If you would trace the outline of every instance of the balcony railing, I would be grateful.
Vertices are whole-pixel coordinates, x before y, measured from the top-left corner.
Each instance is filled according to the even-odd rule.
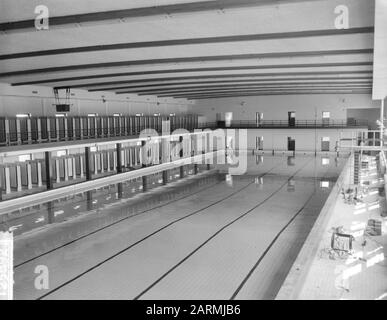
[[[367,120],[356,120],[352,119],[350,120],[296,120],[292,122],[287,120],[266,120],[258,122],[250,120],[234,120],[227,126],[225,121],[217,121],[217,128],[341,128],[364,127],[368,127],[369,124]]]

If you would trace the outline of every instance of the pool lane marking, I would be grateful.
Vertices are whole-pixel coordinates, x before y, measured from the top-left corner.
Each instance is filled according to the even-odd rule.
[[[231,297],[230,300],[234,300],[244,286],[267,254],[278,239],[280,236],[287,228],[296,218],[305,208],[310,201],[315,195],[316,193],[316,188],[314,191],[304,204],[295,214],[288,222],[277,234],[254,265],[242,281]],[[329,169],[327,169],[325,173],[323,179],[325,176]]]
[[[195,249],[166,272],[154,282],[150,285],[134,298],[134,300],[138,300],[142,296],[150,290],[177,268],[180,266],[203,247],[207,244],[223,231],[236,222],[246,216],[254,210],[266,202],[270,199],[284,187],[288,182],[294,176],[303,169],[304,169],[306,165],[310,163],[311,160],[309,160],[299,169],[291,176],[287,179],[285,183],[280,186],[279,188],[266,198],[244,213],[237,218],[233,220],[225,225]]]
[[[14,270],[15,269],[23,265],[42,257],[55,251],[63,248],[67,246],[94,234],[124,221],[135,217],[148,212],[168,205],[178,201],[183,200],[191,196],[193,196],[214,186],[215,185],[222,183],[222,181],[219,181],[205,188],[177,199],[175,199],[158,206],[144,210],[133,215],[125,217],[103,227],[93,231],[92,232],[70,241],[62,245],[27,260],[14,266]]]
[[[144,241],[174,224],[175,224],[183,220],[199,213],[231,197],[247,188],[255,182],[255,179],[243,187],[238,190],[219,200],[203,208],[197,210],[185,216],[173,221],[161,228],[155,231],[150,234],[127,247],[121,250],[113,255],[90,268],[71,279],[65,282],[59,286],[52,290],[37,298],[37,300],[40,300],[55,292],[74,281],[97,268],[103,264],[111,260],[134,247]],[[262,177],[268,174],[273,170],[283,164],[281,163],[274,166],[269,170],[263,174],[258,177]]]

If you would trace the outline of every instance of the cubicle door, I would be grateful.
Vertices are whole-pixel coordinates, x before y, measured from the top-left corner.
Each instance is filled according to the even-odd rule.
[[[113,117],[114,121],[115,135],[118,136],[120,135],[120,129],[121,131],[120,124],[120,117],[116,116],[117,117]]]
[[[22,143],[28,143],[28,119],[26,118],[21,118],[20,120],[19,118],[20,124],[20,136]]]
[[[52,140],[56,140],[57,138],[57,133],[56,118],[49,118],[48,120],[50,124],[50,139]]]
[[[102,137],[102,119],[101,117],[97,117],[96,120],[96,134],[98,137]]]
[[[96,130],[95,125],[96,120],[95,117],[89,117],[88,121],[89,125],[89,131],[88,129],[89,135],[90,138],[95,138],[95,136]]]
[[[74,123],[73,119],[75,118],[71,117],[67,117],[66,119],[67,123],[67,135],[68,139],[72,140],[73,138],[74,140],[74,132],[73,121]]]
[[[292,112],[288,112],[288,123],[289,127],[295,127],[296,117],[295,112],[291,111]]]
[[[290,137],[288,137],[288,151],[295,151],[295,140]]]
[[[5,119],[6,118],[2,117],[0,119],[0,144],[2,145],[6,144],[7,140],[6,142],[6,136],[5,123]]]
[[[48,121],[47,117],[41,117],[40,120],[41,126],[40,131],[41,129],[41,138],[43,141],[47,141],[49,137],[48,127],[47,122]]]
[[[61,117],[56,119],[57,121],[58,128],[57,132],[59,133],[59,140],[65,140],[66,136],[65,123],[66,119],[65,117]]]
[[[75,139],[81,139],[82,134],[81,131],[81,118],[79,117],[74,117],[74,129]]]
[[[37,117],[33,117],[29,120],[31,121],[31,140],[34,142],[38,141],[38,119]]]
[[[83,137],[86,138],[88,137],[89,130],[88,121],[89,123],[88,118],[89,117],[83,117],[81,118],[83,129]]]
[[[17,129],[16,118],[10,118],[9,121],[9,139],[10,143],[14,143],[18,141],[18,134]]]

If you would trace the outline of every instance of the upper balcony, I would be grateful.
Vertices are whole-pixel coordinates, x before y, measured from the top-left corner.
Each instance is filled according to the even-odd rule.
[[[323,120],[296,120],[292,121],[284,120],[263,120],[258,122],[253,120],[232,120],[229,124],[224,121],[217,121],[217,128],[231,128],[250,129],[254,128],[265,129],[308,129],[345,128],[369,128],[370,123],[366,120],[360,119],[334,120],[327,119]]]

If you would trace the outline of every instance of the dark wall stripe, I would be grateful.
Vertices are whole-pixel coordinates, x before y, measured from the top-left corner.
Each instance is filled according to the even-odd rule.
[[[291,32],[243,35],[211,37],[178,39],[170,40],[123,43],[104,45],[86,46],[36,51],[16,53],[0,55],[0,60],[15,59],[30,57],[65,54],[114,50],[159,47],[204,44],[234,42],[251,41],[295,38],[342,35],[368,33],[374,33],[374,27],[358,27],[360,28],[318,30]]]
[[[26,85],[50,83],[55,83],[67,81],[72,81],[87,80],[103,78],[110,78],[126,76],[135,76],[142,75],[163,74],[178,73],[189,72],[200,72],[223,71],[248,70],[270,69],[303,68],[337,67],[358,66],[373,66],[373,61],[364,61],[362,62],[353,62],[331,63],[320,63],[298,64],[284,64],[272,65],[250,66],[215,67],[203,68],[194,68],[172,69],[155,70],[132,72],[103,74],[83,76],[62,78],[53,78],[41,80],[18,82],[13,83],[13,85]]]
[[[315,56],[334,55],[367,54],[374,53],[372,48],[367,49],[343,50],[313,51],[291,52],[279,52],[255,54],[228,55],[214,56],[203,56],[193,57],[173,58],[140,60],[114,62],[100,63],[54,67],[15,71],[0,73],[0,77],[6,77],[33,74],[80,70],[103,68],[119,67],[141,65],[175,63],[193,62],[206,61],[217,61],[228,60],[274,58],[299,57]]]

